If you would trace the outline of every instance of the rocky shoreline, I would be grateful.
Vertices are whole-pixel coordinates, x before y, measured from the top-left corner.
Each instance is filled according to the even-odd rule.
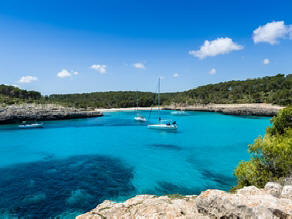
[[[129,111],[138,109],[136,108],[119,108],[107,109],[85,110],[78,109],[70,107],[64,107],[59,105],[53,104],[24,104],[20,105],[11,105],[4,107],[0,107],[0,124],[4,124],[17,123],[24,121],[34,121],[39,120],[43,121],[50,120],[61,120],[79,118],[83,118],[98,117],[103,116],[104,111],[105,112]],[[163,110],[178,110],[193,111],[216,112],[222,113],[227,115],[250,116],[275,116],[284,107],[270,104],[258,103],[253,104],[215,104],[201,105],[183,106],[179,106],[171,105],[162,107]],[[157,110],[157,107],[139,107],[138,110]]]
[[[278,183],[272,182],[267,183],[264,189],[259,189],[253,186],[245,187],[239,190],[234,194],[218,190],[209,190],[202,192],[199,196],[193,195],[186,196],[174,195],[165,196],[139,195],[122,203],[117,203],[110,201],[105,201],[89,212],[77,217],[77,219],[90,219],[119,218],[175,218],[197,218],[201,219],[214,218],[279,218],[292,219],[292,187],[291,178],[282,185]]]
[[[74,108],[65,107],[53,104],[24,104],[20,105],[12,105],[4,107],[0,107],[0,124],[19,123],[23,121],[38,121],[57,120],[74,119],[79,118],[83,118],[98,117],[103,116],[103,113],[99,111],[86,111]]]
[[[163,109],[168,110],[176,110],[195,111],[218,112],[228,115],[250,116],[275,116],[280,110],[284,108],[284,107],[276,105],[269,104],[263,103],[253,103],[251,104],[212,104],[202,105],[182,106],[178,106],[172,105],[163,107]]]

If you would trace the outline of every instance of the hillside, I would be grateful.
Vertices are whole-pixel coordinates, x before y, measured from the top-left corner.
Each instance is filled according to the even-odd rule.
[[[12,104],[29,103],[37,102],[42,100],[42,96],[40,92],[34,91],[29,91],[17,88],[18,87],[13,86],[3,85],[4,84],[0,85],[0,103],[10,105]]]
[[[196,103],[200,103],[204,104],[211,103],[269,103],[283,105],[292,105],[292,73],[286,76],[282,74],[277,74],[279,75],[273,76],[254,79],[250,79],[243,81],[231,81],[214,84],[205,85],[188,91],[187,94],[188,98],[189,98]]]
[[[179,104],[187,105],[216,103],[217,104],[253,103],[269,103],[281,105],[292,105],[292,74],[287,75],[279,74],[278,75],[241,81],[231,81],[205,85],[184,92],[170,93],[161,93],[161,101],[162,105]],[[47,103],[57,103],[62,105],[83,108],[113,108],[136,107],[136,92],[132,91],[99,92],[76,94],[55,94],[48,96],[41,96],[40,92],[22,90],[12,86],[0,85],[0,102],[7,104],[28,102]],[[149,92],[138,92],[139,106],[144,107],[148,107],[157,104],[156,94]]]

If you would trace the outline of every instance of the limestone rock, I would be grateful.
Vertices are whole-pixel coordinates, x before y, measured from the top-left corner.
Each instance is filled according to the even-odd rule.
[[[280,198],[279,193],[282,187],[277,183],[268,183],[264,189],[259,189],[254,186],[245,187],[239,190],[234,194],[218,190],[208,190],[203,192],[198,196],[166,196],[140,195],[130,199],[122,203],[116,203],[109,201],[105,201],[90,212],[84,214],[77,217],[78,219],[117,218],[153,218],[157,219],[172,218],[202,218],[246,218],[257,219],[272,218],[270,219],[283,218],[292,219],[292,185],[284,186]]]
[[[254,103],[250,104],[208,104],[204,105],[200,104],[194,105],[180,105],[182,106],[170,105],[163,108],[165,109],[193,111],[203,111],[214,112],[218,112],[229,115],[253,116],[275,116],[280,110],[284,108],[285,107],[270,104],[262,103]]]
[[[223,191],[217,190],[208,190],[201,193],[196,200],[196,205],[199,213],[213,217],[220,218],[220,217],[229,218],[285,218],[292,217],[292,199],[280,199],[262,190],[255,187],[247,187],[240,190],[235,194],[231,194]]]
[[[0,113],[0,124],[17,123],[24,121],[47,120],[57,120],[68,119],[79,118],[98,117],[104,115],[98,111],[86,111],[70,107],[64,107],[59,105],[53,104],[23,104],[21,105],[12,105],[1,108]]]
[[[81,215],[77,217],[79,219],[100,218],[144,218],[142,219],[151,218],[168,218],[170,219],[175,218],[179,218],[183,219],[190,218],[206,219],[210,217],[208,217],[198,213],[195,204],[195,200],[196,196],[181,197],[175,198],[164,196],[159,197],[150,195],[140,195],[130,199],[123,203],[116,203],[109,201],[105,201],[101,204],[91,211],[85,214]]]
[[[265,186],[265,188],[264,188],[266,192],[276,197],[279,197],[282,191],[282,187],[283,188],[279,183],[272,182],[268,182]]]
[[[281,197],[284,198],[292,199],[292,185],[286,185],[285,187],[284,185],[281,195]]]

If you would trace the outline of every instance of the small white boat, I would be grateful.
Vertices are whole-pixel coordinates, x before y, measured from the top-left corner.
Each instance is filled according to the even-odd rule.
[[[140,122],[146,122],[147,121],[145,117],[138,115],[135,117],[134,116],[134,120]]]
[[[180,111],[172,111],[171,114],[174,115],[179,116],[183,116],[187,115],[187,112],[179,110]]]
[[[136,91],[136,103],[137,107],[136,111],[137,113],[135,117],[134,118],[135,121],[140,122],[146,122],[147,121],[145,117],[144,117],[138,113],[138,104],[139,106],[138,99],[138,94]]]
[[[161,120],[160,115],[160,79],[159,77],[158,86],[158,124],[151,124],[147,126],[148,128],[161,130],[170,131],[176,131],[178,127],[175,121],[171,123],[169,121],[165,120]]]
[[[17,126],[21,129],[26,129],[39,128],[43,128],[43,123],[34,123],[30,124],[24,124]]]

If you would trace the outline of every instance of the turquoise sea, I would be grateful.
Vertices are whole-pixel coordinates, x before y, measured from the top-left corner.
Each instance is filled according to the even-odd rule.
[[[105,117],[62,121],[53,121],[45,122],[45,128],[40,129],[22,130],[18,129],[16,125],[0,125],[0,212],[2,217],[16,216],[34,218],[43,218],[52,217],[71,218],[78,214],[88,211],[106,199],[122,201],[137,194],[199,194],[202,189],[213,188],[227,190],[237,182],[232,173],[239,161],[248,159],[247,146],[259,135],[264,135],[270,119],[266,117],[243,117],[204,112],[188,112],[188,116],[177,116],[171,115],[171,111],[162,111],[162,118],[176,120],[179,127],[178,132],[168,132],[148,129],[146,124],[138,123],[133,120],[134,112],[121,112],[105,113]],[[153,111],[151,118],[154,123],[157,112]],[[148,118],[149,112],[142,110],[141,114]]]

